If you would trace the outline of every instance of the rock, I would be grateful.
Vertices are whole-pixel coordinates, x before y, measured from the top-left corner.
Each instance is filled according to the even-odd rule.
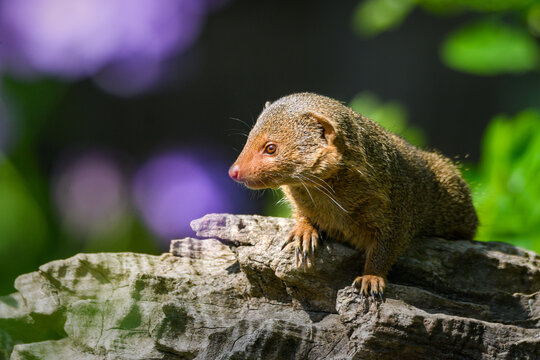
[[[188,238],[172,241],[170,253],[159,256],[124,253],[79,254],[71,258],[45,264],[36,272],[20,276],[15,283],[17,293],[0,298],[0,359],[12,350],[11,359],[343,359],[538,359],[540,354],[540,259],[538,255],[506,244],[434,239],[417,240],[398,260],[389,276],[385,302],[378,305],[356,295],[350,285],[362,267],[362,254],[344,245],[326,240],[318,251],[312,268],[297,270],[292,246],[282,247],[292,226],[292,220],[257,216],[212,214],[192,222],[192,227],[203,240]]]

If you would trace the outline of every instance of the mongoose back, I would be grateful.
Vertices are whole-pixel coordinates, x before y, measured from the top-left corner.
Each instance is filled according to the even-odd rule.
[[[366,252],[366,260],[363,275],[356,278],[353,283],[363,296],[378,294],[382,298],[386,276],[397,255],[406,248],[412,239],[433,236],[449,239],[473,239],[479,222],[472,202],[469,188],[452,162],[439,154],[422,150],[384,129],[376,123],[331,98],[311,93],[300,93],[287,96],[266,105],[249,135],[241,154],[229,170],[230,177],[252,189],[281,187],[291,204],[296,222],[287,243],[295,243],[297,266],[312,266],[316,249],[319,244],[319,230],[332,238],[350,244]]]

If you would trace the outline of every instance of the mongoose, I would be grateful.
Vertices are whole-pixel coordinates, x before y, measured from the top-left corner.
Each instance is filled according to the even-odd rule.
[[[286,244],[293,242],[296,249],[296,263],[308,267],[313,264],[313,256],[319,244],[319,230],[336,240],[348,243],[365,252],[366,258],[363,275],[356,277],[353,284],[362,296],[381,297],[385,286],[385,278],[398,254],[404,250],[412,239],[433,236],[449,239],[473,239],[478,222],[468,186],[453,163],[439,153],[424,151],[408,143],[400,137],[385,130],[381,126],[331,98],[311,93],[297,93],[282,98],[272,103],[267,102],[251,132],[241,153],[229,170],[230,177],[252,189],[281,187],[291,204],[296,223]]]

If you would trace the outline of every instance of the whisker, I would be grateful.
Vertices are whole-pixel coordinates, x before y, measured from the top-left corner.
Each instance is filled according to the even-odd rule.
[[[318,187],[314,181],[311,181],[314,183],[314,187],[329,198],[330,200],[342,210],[346,213],[348,213],[348,210],[345,209],[332,195],[328,190],[321,186],[320,187],[320,183]],[[303,177],[306,178],[307,180],[311,180],[309,178]],[[298,175],[301,176],[303,175]]]
[[[310,175],[323,182],[326,186],[317,182],[313,181],[316,179],[313,179],[308,176],[305,176],[303,177],[315,184],[318,185],[335,194],[335,190],[327,183],[322,179],[314,175]]]
[[[246,122],[240,119],[232,117],[229,117],[229,119],[237,121],[241,123],[247,127],[249,129],[251,129],[251,126]]]
[[[231,133],[227,134],[227,136],[231,136],[238,135],[243,136],[247,138],[248,136],[248,134],[242,133]]]
[[[330,191],[324,186],[323,185],[316,182],[314,180],[307,176],[302,175],[298,175],[301,176],[306,180],[310,181],[313,185],[313,186],[317,188],[319,187],[325,190],[330,194]],[[333,189],[332,190],[333,192]]]
[[[302,179],[298,176],[295,177],[300,181],[300,182],[303,186],[307,192],[313,204],[315,205],[314,199],[313,198],[309,190],[308,189],[308,188]]]
[[[324,183],[327,187],[329,189],[334,193],[335,193],[335,191],[330,184],[329,184],[323,179],[315,175],[311,175],[311,176],[320,181]]]

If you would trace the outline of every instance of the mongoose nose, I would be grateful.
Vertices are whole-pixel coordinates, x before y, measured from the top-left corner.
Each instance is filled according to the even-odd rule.
[[[233,165],[229,170],[229,175],[233,180],[238,181],[239,181],[240,175],[240,169],[238,165]]]

